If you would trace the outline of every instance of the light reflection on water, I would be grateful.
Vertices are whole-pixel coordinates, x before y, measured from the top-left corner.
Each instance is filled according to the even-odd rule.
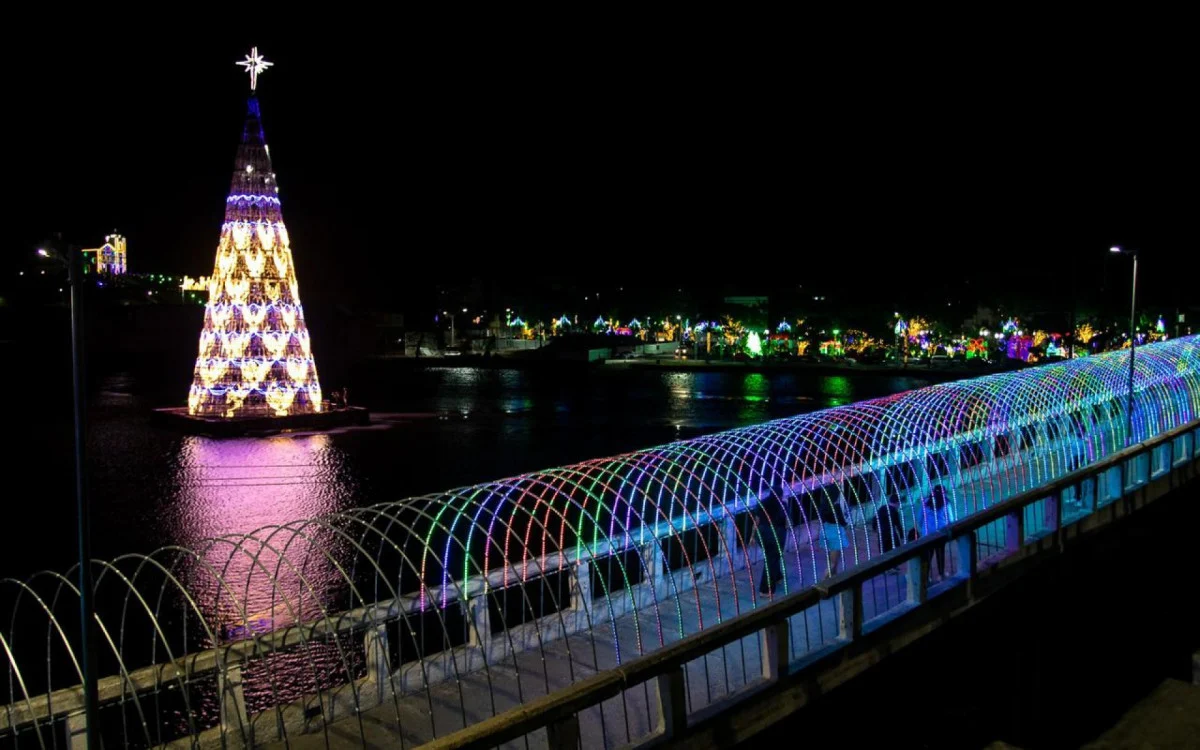
[[[354,482],[345,470],[345,457],[328,434],[316,434],[298,437],[283,436],[218,440],[193,436],[185,437],[179,448],[174,469],[178,492],[172,515],[182,544],[235,533],[246,533],[260,527],[293,521],[339,510],[354,502]]]
[[[854,400],[854,388],[851,380],[845,376],[833,375],[821,379],[821,394],[829,399],[830,405],[841,405]]]
[[[343,454],[329,434],[218,440],[189,436],[180,443],[175,466],[176,499],[164,524],[176,531],[178,544],[196,551],[201,558],[183,569],[186,586],[217,640],[226,643],[335,614],[346,602],[347,582],[335,564],[343,542],[325,526],[295,523],[354,506],[356,485]],[[257,658],[245,670],[244,693],[251,713],[291,701],[359,675],[362,666],[356,650],[323,640]],[[199,695],[206,716],[216,710],[215,694]],[[217,645],[205,634],[195,646],[206,647]]]
[[[428,382],[413,384],[420,398],[396,405],[406,410],[451,418],[394,424],[386,430],[225,440],[183,437],[171,456],[173,498],[156,524],[172,543],[201,551],[206,564],[226,582],[236,582],[237,591],[222,591],[213,572],[197,566],[189,582],[211,622],[220,624],[220,639],[235,639],[321,616],[319,603],[345,599],[347,585],[329,558],[339,540],[322,528],[272,528],[358,506],[544,467],[566,459],[577,460],[785,416],[858,398],[893,392],[904,381],[870,380],[861,382],[846,376],[808,377],[782,373],[734,372],[673,372],[590,374],[583,383],[524,371],[459,368],[419,372]],[[428,486],[411,486],[402,475],[408,466],[417,474],[445,475]],[[580,435],[598,446],[594,451],[582,443],[573,452],[562,447],[562,435]],[[471,465],[490,462],[498,468],[473,476]]]
[[[232,640],[321,616],[319,603],[337,595],[342,582],[326,552],[331,552],[335,540],[321,528],[284,526],[337,511],[355,505],[355,482],[345,468],[345,458],[329,435],[298,436],[220,440],[188,436],[180,444],[175,469],[176,501],[170,505],[166,527],[174,530],[176,543],[201,553],[203,564],[191,568],[188,585],[208,619],[224,639]]]
[[[925,385],[920,379],[852,374],[833,376],[786,372],[673,372],[575,368],[518,371],[497,369],[389,367],[380,363],[354,381],[351,397],[381,415],[372,429],[317,435],[221,440],[183,436],[149,426],[146,413],[176,397],[177,389],[158,371],[102,373],[90,403],[89,467],[95,556],[105,558],[172,545],[192,548],[209,539],[345,510],[641,448]],[[27,420],[29,438],[8,448],[13,467],[44,464],[53,455],[61,468],[39,477],[43,501],[18,503],[12,509],[14,527],[54,530],[0,549],[2,572],[23,577],[40,569],[67,570],[75,556],[73,537],[61,524],[73,514],[70,466],[69,399],[58,417],[40,412]],[[226,613],[221,619],[231,628],[262,627],[280,617],[278,604],[251,591],[252,614],[266,613],[255,626]],[[223,550],[211,545],[205,554],[225,564],[238,547],[227,542]],[[315,574],[314,591],[324,584],[326,573]],[[253,556],[238,564],[252,570]]]

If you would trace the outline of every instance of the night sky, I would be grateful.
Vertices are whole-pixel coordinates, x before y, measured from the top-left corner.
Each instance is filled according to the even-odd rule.
[[[248,89],[247,75],[234,65],[254,43],[275,66],[259,80],[264,119],[306,302],[395,307],[437,285],[480,277],[498,284],[683,284],[749,293],[786,282],[903,300],[954,293],[969,281],[1022,290],[1109,286],[1123,288],[1129,270],[1105,251],[1113,242],[1142,246],[1147,294],[1166,304],[1194,302],[1197,294],[1178,264],[1195,250],[1196,122],[1183,65],[1165,53],[1121,65],[1102,56],[1038,60],[1016,47],[969,58],[965,42],[958,50],[880,50],[875,58],[852,48],[803,53],[745,39],[723,42],[520,40],[485,43],[446,29],[376,38],[248,33],[144,43],[61,45],[38,67],[15,62],[45,40],[20,41],[4,52],[22,72],[9,81],[9,181],[17,196],[7,254],[12,264],[53,231],[90,246],[115,227],[129,238],[131,270],[197,274],[210,272]]]

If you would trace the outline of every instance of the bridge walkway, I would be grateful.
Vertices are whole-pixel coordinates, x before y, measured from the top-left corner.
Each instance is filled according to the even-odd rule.
[[[728,574],[718,577],[717,586],[697,586],[687,593],[690,606],[677,610],[672,599],[661,599],[657,607],[643,607],[610,623],[598,623],[592,630],[545,643],[542,649],[522,649],[485,669],[472,671],[424,690],[389,699],[361,714],[361,723],[351,716],[327,725],[328,736],[322,731],[288,736],[288,748],[334,748],[389,747],[418,745],[513,708],[603,670],[618,666],[618,646],[625,659],[677,641],[684,635],[700,631],[700,612],[706,625],[714,624],[717,611],[724,620],[763,604],[752,600],[744,569],[735,572],[741,585],[735,587]],[[695,711],[761,678],[762,664],[759,637],[751,636],[688,664],[685,676],[688,711]],[[604,746],[620,746],[651,734],[655,728],[657,699],[644,684],[579,715],[579,732],[586,737],[602,737]],[[825,602],[791,618],[789,648],[792,661],[838,642],[842,614],[833,602]],[[864,619],[868,620],[903,606],[908,582],[907,571],[900,569],[872,580],[864,599]],[[815,584],[811,566],[804,566],[801,576],[789,565],[787,589],[794,592]],[[535,748],[547,746],[544,732],[504,747]],[[947,549],[947,576],[955,570],[954,554]],[[762,573],[762,561],[750,567],[756,584]],[[282,740],[268,747],[285,747]],[[617,644],[611,637],[615,625]],[[869,544],[878,544],[872,533]]]

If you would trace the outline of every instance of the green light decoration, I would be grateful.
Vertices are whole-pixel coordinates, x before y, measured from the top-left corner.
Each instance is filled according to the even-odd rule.
[[[746,345],[747,352],[753,356],[761,356],[762,350],[761,340],[759,334],[752,330],[747,336]]]

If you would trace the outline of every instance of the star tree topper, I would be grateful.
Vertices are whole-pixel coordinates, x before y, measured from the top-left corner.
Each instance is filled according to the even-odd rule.
[[[255,91],[257,82],[257,75],[275,64],[267,61],[259,52],[255,45],[249,55],[245,56],[245,60],[234,64],[245,68],[250,75],[251,87],[252,92]]]

